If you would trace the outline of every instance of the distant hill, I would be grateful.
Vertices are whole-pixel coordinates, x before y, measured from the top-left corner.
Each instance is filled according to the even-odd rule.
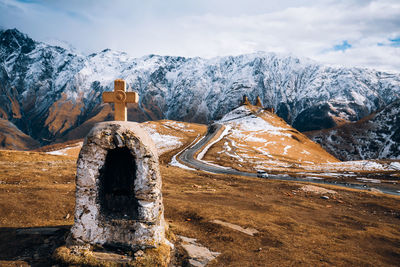
[[[239,107],[226,114],[218,123],[224,125],[225,129],[221,139],[211,147],[204,158],[208,162],[240,170],[253,172],[264,169],[273,170],[283,170],[285,171],[303,168],[303,165],[309,165],[339,162],[336,158],[328,153],[318,144],[312,141],[304,135],[289,125],[282,119],[275,114],[258,107],[247,104]]]
[[[36,148],[40,146],[40,143],[24,133],[17,128],[14,124],[9,121],[0,118],[0,148],[4,149],[17,150],[28,150]]]
[[[319,143],[329,152],[333,155],[342,160],[355,160],[376,158],[383,159],[391,158],[392,159],[400,159],[400,99],[399,99],[381,110],[357,122],[345,124],[335,128],[306,133],[311,139]]]

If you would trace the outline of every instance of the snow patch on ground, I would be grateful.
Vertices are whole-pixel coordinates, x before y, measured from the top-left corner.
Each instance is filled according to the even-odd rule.
[[[204,163],[208,164],[209,165],[223,169],[229,170],[233,170],[232,169],[231,167],[227,167],[221,166],[217,164],[214,164],[216,163],[210,161],[200,160],[201,161]]]
[[[46,152],[46,154],[54,155],[67,156],[68,156],[68,153],[67,152],[72,149],[74,149],[78,147],[81,147],[83,144],[83,142],[80,142],[76,144],[76,145],[68,147],[58,150]]]
[[[183,169],[195,171],[196,170],[192,168],[180,163],[176,158],[178,154],[177,154],[173,156],[170,163],[169,164],[169,165],[181,168]]]
[[[281,132],[289,129],[274,126],[263,119],[252,114],[250,110],[246,106],[242,106],[225,115],[218,123],[231,126],[232,130],[232,136],[238,138],[243,138],[247,141],[260,142],[265,142],[265,139],[260,138],[253,135],[261,133],[267,133],[273,135],[275,135],[291,137],[291,135],[287,133]],[[247,133],[247,132],[251,131],[251,134]]]
[[[254,148],[262,154],[270,158],[273,158],[273,156],[269,153],[265,151],[260,148]]]
[[[229,152],[233,149],[229,146],[229,144],[230,143],[226,142],[225,141],[224,146],[223,148],[227,151]]]
[[[225,126],[225,128],[221,134],[217,139],[213,141],[208,143],[206,147],[197,155],[197,160],[201,161],[204,156],[210,147],[221,140],[222,138],[228,134],[228,131],[232,128],[229,126]]]
[[[240,106],[240,107],[230,112],[224,116],[223,117],[219,122],[220,123],[222,123],[240,118],[250,115],[251,113],[248,108],[244,106]]]
[[[247,117],[245,118],[241,118],[234,120],[231,121],[225,124],[231,125],[234,128],[239,129],[232,132],[235,133],[240,133],[243,131],[262,132],[266,132],[272,135],[275,135],[286,136],[290,137],[290,134],[281,132],[288,129],[274,126],[270,124],[261,118],[257,117]]]
[[[186,132],[196,132],[192,129],[188,129],[188,126],[183,123],[174,121],[166,121],[162,123],[164,124],[162,125],[167,126],[176,130]]]
[[[287,145],[284,149],[283,155],[287,155],[288,150],[293,146]]]
[[[147,126],[142,126],[149,134],[156,146],[160,154],[173,150],[182,146],[183,144],[180,140],[181,138],[175,136],[167,135],[160,134],[155,128],[155,126],[151,125],[145,125]]]
[[[177,167],[188,170],[194,170],[194,171],[196,170],[192,168],[180,163],[176,158],[176,157],[180,155],[184,150],[182,150],[173,156],[169,165]],[[198,135],[195,140],[193,140],[191,144],[187,147],[192,147],[194,142],[196,144],[205,137],[203,135],[203,137],[196,141],[196,139],[198,139],[199,135]]]
[[[384,164],[369,160],[363,160],[359,161],[354,161],[338,162],[315,165],[306,166],[308,170],[309,169],[326,169],[340,171],[350,171],[348,170],[357,171],[385,171],[392,170],[394,169],[390,166],[397,166],[397,162],[393,162],[389,164]]]
[[[375,183],[381,183],[381,180],[377,179],[365,178],[356,178],[356,179],[364,182]]]
[[[253,142],[265,143],[268,141],[262,138],[257,137],[250,135],[248,135],[244,137],[245,142],[246,141]]]
[[[46,152],[47,154],[56,155],[66,156],[67,154],[65,153],[65,149],[60,150],[47,152]]]
[[[400,162],[391,162],[391,164],[389,166],[390,168],[396,170],[400,170]]]

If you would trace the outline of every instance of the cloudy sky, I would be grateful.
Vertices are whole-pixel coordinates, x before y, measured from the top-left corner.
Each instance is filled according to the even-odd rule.
[[[56,43],[55,39],[66,41],[83,53],[97,52],[107,48],[126,52],[133,56],[138,57],[149,54],[210,57],[241,54],[261,51],[274,52],[310,58],[325,63],[335,65],[358,66],[400,72],[400,0],[322,0],[318,1],[292,0],[269,1],[263,0],[120,0],[0,0],[0,27],[5,28],[17,28],[37,40]]]

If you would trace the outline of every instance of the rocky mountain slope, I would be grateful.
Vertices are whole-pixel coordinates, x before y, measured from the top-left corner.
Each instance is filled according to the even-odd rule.
[[[66,49],[37,42],[17,30],[0,30],[0,117],[10,121],[22,131],[43,144],[47,144],[58,140],[83,137],[92,124],[99,120],[107,120],[112,119],[109,106],[101,103],[101,92],[113,90],[113,80],[117,78],[125,79],[131,90],[138,91],[140,96],[139,104],[129,106],[128,120],[144,121],[163,118],[182,121],[206,123],[220,118],[237,106],[243,95],[247,95],[252,102],[259,95],[264,106],[274,107],[279,115],[300,131],[328,128],[349,121],[355,121],[390,103],[400,96],[400,75],[358,68],[336,68],[324,66],[308,60],[301,60],[291,56],[281,56],[270,53],[263,53],[207,59],[148,55],[141,58],[133,58],[125,53],[108,50],[86,56]]]
[[[387,158],[400,159],[400,99],[399,99],[381,110],[355,123],[349,123],[335,128],[311,132],[307,134],[311,139],[319,143],[329,152],[333,155],[342,160],[353,160],[377,158],[383,159]]]
[[[39,142],[35,140],[18,129],[14,124],[9,121],[0,118],[0,148],[15,150],[21,150],[32,149],[36,148],[40,146]]]

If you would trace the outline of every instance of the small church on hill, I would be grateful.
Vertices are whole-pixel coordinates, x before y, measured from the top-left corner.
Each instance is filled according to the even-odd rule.
[[[264,108],[260,97],[258,96],[257,95],[255,106],[262,108],[267,111],[273,113],[275,113],[275,109],[272,107],[268,107]],[[252,104],[249,100],[247,96],[248,95],[243,95],[243,98],[241,102],[240,101],[240,105],[252,105]]]

